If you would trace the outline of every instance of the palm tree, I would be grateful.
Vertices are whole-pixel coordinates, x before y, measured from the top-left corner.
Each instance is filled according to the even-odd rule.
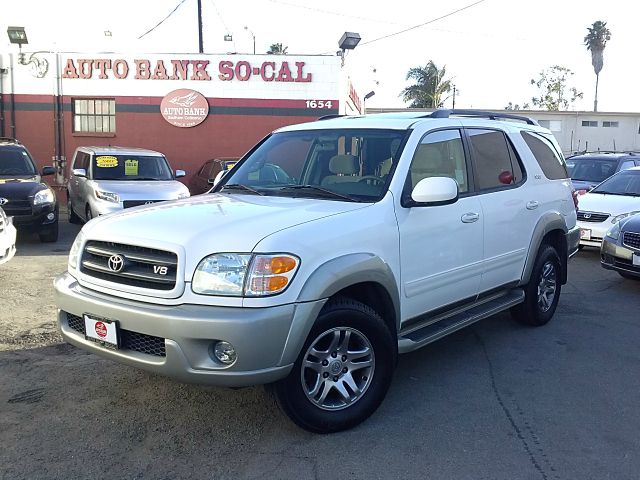
[[[587,27],[589,32],[584,38],[584,44],[591,53],[592,59],[592,63],[596,77],[596,81],[594,105],[594,112],[597,112],[597,98],[599,74],[603,66],[603,54],[607,41],[609,41],[611,37],[611,32],[606,26],[606,22],[600,21],[595,21],[591,27]]]
[[[435,108],[442,107],[443,103],[449,97],[443,98],[443,95],[450,92],[452,87],[451,80],[445,80],[446,66],[443,66],[440,70],[430,59],[425,67],[414,67],[409,70],[406,77],[407,80],[415,80],[415,84],[407,87],[400,94],[405,102],[411,101],[410,107],[415,108]]]
[[[285,55],[287,54],[287,51],[288,47],[283,45],[282,43],[275,43],[271,45],[270,45],[269,49],[266,53],[268,54]]]

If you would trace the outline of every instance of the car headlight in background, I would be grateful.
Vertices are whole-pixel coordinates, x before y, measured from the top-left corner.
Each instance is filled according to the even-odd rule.
[[[617,222],[607,231],[606,236],[614,240],[618,240],[620,235],[620,224]]]
[[[624,213],[616,216],[612,218],[611,222],[614,224],[618,223],[621,220],[630,216],[640,213],[640,211],[631,211],[633,212]]]
[[[296,272],[300,262],[298,258],[289,254],[256,254],[219,253],[211,255],[203,259],[198,266],[192,280],[192,290],[196,293],[210,295],[239,296],[249,296],[253,297],[273,295],[280,293],[286,289]]]
[[[83,232],[81,230],[76,237],[72,245],[69,253],[68,264],[68,268],[70,272],[75,271],[78,267],[78,263],[80,258],[81,248],[84,238]]]
[[[97,190],[96,189],[95,194],[98,199],[104,200],[115,203],[119,203],[120,199],[118,194],[111,192]]]
[[[36,205],[40,205],[45,204],[54,203],[55,199],[55,195],[51,189],[47,188],[38,192],[34,195],[33,204]]]

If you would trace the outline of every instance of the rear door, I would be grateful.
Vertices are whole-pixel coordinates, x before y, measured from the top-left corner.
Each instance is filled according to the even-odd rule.
[[[521,161],[510,141],[503,130],[486,128],[467,128],[465,131],[474,170],[475,185],[484,216],[483,235],[484,240],[483,269],[480,293],[507,286],[513,282],[520,280],[541,200],[532,195],[532,190],[525,187],[526,177]]]

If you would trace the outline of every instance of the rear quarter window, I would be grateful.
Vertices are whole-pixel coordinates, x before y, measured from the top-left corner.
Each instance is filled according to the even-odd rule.
[[[530,132],[522,131],[521,134],[537,161],[546,177],[552,180],[569,178],[569,176],[565,162],[562,156],[556,150],[552,143],[546,138],[534,132]]]

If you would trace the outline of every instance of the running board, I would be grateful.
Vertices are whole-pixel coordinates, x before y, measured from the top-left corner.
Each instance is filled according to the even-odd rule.
[[[398,349],[399,353],[404,353],[415,350],[476,322],[510,308],[524,301],[525,295],[523,289],[514,289],[503,295],[433,323],[433,321],[420,328],[415,328],[405,334],[401,332],[398,342]]]

